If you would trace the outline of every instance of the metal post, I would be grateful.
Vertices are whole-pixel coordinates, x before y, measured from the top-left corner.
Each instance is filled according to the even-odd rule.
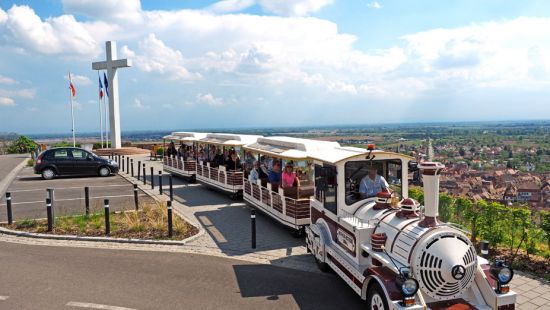
[[[47,231],[50,232],[53,230],[53,218],[52,207],[52,203],[51,198],[46,198],[47,217],[47,222],[48,227]]]
[[[167,201],[168,217],[168,236],[170,239],[173,235],[173,231],[172,214],[172,201]]]
[[[138,161],[137,166],[137,178],[138,182],[140,180],[141,168],[141,161]]]
[[[47,198],[50,198],[52,216],[52,220],[54,223],[55,225],[55,192],[53,188],[48,188],[47,190],[46,188],[47,194]]]
[[[251,234],[252,232],[251,245],[252,249],[255,249],[256,247],[256,211],[257,210],[253,209],[251,211]]]
[[[126,160],[126,173],[128,174],[130,172],[130,168],[129,163],[130,163],[129,158],[127,155]]]
[[[143,184],[146,185],[146,167],[144,163],[143,168]]]
[[[138,197],[138,188],[137,184],[133,184],[134,195],[135,209],[137,212],[139,204]]]
[[[169,174],[169,193],[170,201],[173,201],[173,178],[172,174]]]
[[[163,190],[162,175],[162,171],[159,171],[159,194],[161,195],[163,194]]]
[[[10,225],[12,225],[13,221],[12,216],[12,199],[11,194],[10,192],[6,192],[7,213],[8,223]]]
[[[89,188],[87,185],[84,189],[85,197],[85,213],[87,217],[89,214],[89,206],[90,208],[89,199]]]
[[[108,235],[110,234],[110,225],[109,214],[110,216],[109,207],[109,199],[104,199],[104,207],[105,225],[105,234]]]
[[[118,162],[119,166],[123,165],[121,163],[121,155],[120,154],[116,157],[118,157],[117,164]]]
[[[151,189],[154,189],[154,168],[152,167],[150,167],[151,183]]]
[[[134,168],[133,159],[130,160],[131,168],[131,177],[134,177]]]
[[[121,162],[122,166],[122,170],[124,173],[125,169],[125,157],[126,156],[122,155],[122,164]]]
[[[487,258],[489,253],[489,242],[487,240],[483,240],[481,241],[480,242],[480,249],[481,255],[483,258]]]

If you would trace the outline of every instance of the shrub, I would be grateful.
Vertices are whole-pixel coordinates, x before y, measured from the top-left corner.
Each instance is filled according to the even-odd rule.
[[[20,154],[31,153],[35,149],[37,145],[34,141],[25,136],[19,136],[17,139],[10,143],[7,150],[9,154]]]

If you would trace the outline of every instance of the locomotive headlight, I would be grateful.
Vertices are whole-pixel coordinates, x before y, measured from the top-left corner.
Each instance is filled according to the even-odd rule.
[[[503,260],[496,260],[494,264],[490,268],[490,273],[493,278],[497,281],[497,287],[495,291],[499,294],[506,294],[511,290],[507,284],[512,280],[514,274],[512,269],[504,264]]]
[[[401,285],[401,290],[404,296],[407,297],[414,296],[418,290],[418,283],[415,279],[411,278],[407,278]]]

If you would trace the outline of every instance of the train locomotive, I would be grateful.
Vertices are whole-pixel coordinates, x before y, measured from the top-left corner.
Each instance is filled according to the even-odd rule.
[[[442,223],[438,220],[439,190],[439,174],[444,167],[441,163],[425,162],[418,164],[423,179],[425,206],[421,205],[403,192],[403,198],[397,202],[395,191],[385,190],[372,197],[364,199],[354,199],[353,172],[354,165],[376,165],[377,161],[372,158],[373,154],[361,155],[338,160],[317,160],[316,193],[311,205],[311,223],[306,229],[307,246],[321,270],[333,269],[356,293],[366,300],[369,309],[514,309],[516,294],[510,290],[508,284],[512,279],[513,271],[498,260],[491,265],[486,259],[477,256],[474,246],[463,231],[451,224]],[[410,158],[402,157],[401,174],[408,168],[415,168],[416,164]],[[389,154],[378,154],[377,159],[383,162],[385,157],[396,157]]]

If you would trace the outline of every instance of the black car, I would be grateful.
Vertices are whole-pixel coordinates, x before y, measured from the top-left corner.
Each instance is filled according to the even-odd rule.
[[[119,169],[118,163],[112,160],[100,157],[83,149],[77,148],[54,148],[42,152],[37,158],[34,168],[35,174],[41,174],[43,179],[49,180],[59,175],[91,175],[108,176],[113,173],[117,173]]]

